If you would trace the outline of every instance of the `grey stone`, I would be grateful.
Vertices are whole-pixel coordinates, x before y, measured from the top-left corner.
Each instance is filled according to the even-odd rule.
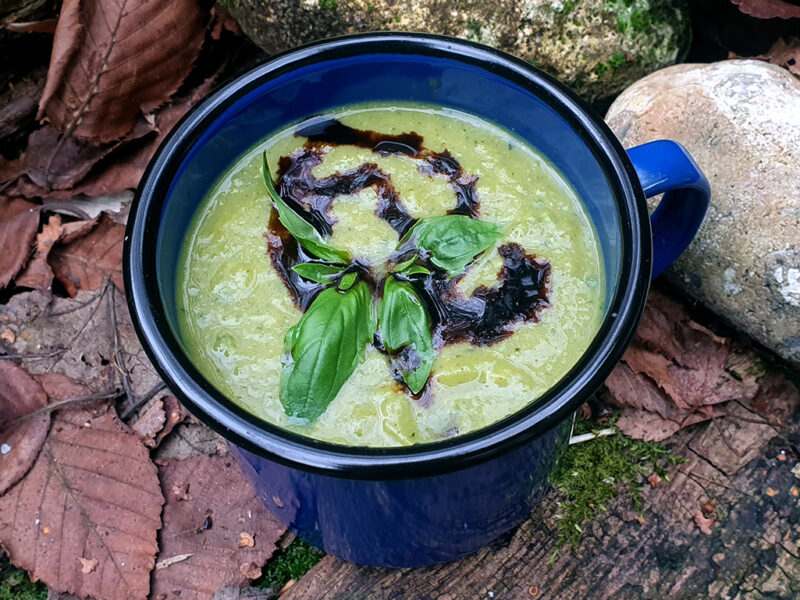
[[[677,65],[651,74],[624,91],[611,106],[605,119],[627,147],[660,138],[676,139],[688,149],[708,177],[712,188],[712,205],[698,235],[683,256],[664,274],[669,280],[733,324],[795,365],[800,367],[800,81],[785,70],[759,61],[725,61],[707,65]]]
[[[674,63],[684,56],[690,40],[689,18],[684,0],[585,0],[563,1],[535,0],[462,0],[451,2],[430,0],[226,0],[225,5],[251,39],[270,54],[317,39],[356,32],[386,30],[428,32],[475,40],[507,51],[552,73],[589,101],[601,100],[612,97],[634,81],[657,69]]]

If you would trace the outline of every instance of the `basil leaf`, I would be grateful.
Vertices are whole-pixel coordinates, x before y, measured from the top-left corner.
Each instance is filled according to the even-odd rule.
[[[408,276],[416,274],[426,274],[424,275],[430,274],[430,270],[425,267],[421,265],[413,265],[408,268],[399,272]]]
[[[287,332],[284,342],[285,346],[284,365],[281,378],[280,395],[286,414],[292,417],[313,421],[323,414],[345,382],[364,359],[366,344],[373,339],[376,324],[370,291],[366,283],[360,282],[344,293],[332,287],[321,292],[315,299],[296,325]]]
[[[355,282],[357,278],[357,273],[353,272],[344,275],[340,281],[338,285],[338,289],[343,290],[347,290],[352,287]]]
[[[446,215],[418,221],[401,241],[401,245],[410,238],[416,240],[416,246],[429,252],[433,263],[448,272],[451,277],[463,273],[466,267],[476,256],[490,247],[501,235],[501,229],[495,224],[478,220],[462,215]]]
[[[391,277],[385,281],[383,299],[380,310],[379,325],[384,347],[393,354],[393,362],[411,391],[416,394],[423,388],[430,374],[435,356],[431,328],[431,320],[419,296],[411,284]]]
[[[324,284],[331,283],[335,276],[342,272],[343,268],[341,266],[337,266],[311,262],[297,264],[291,268],[303,278],[319,283]]]
[[[396,263],[394,268],[395,272],[402,272],[406,269],[410,267],[417,259],[417,255],[416,254],[407,260],[400,263]]]
[[[312,254],[325,261],[338,264],[348,264],[352,258],[347,252],[336,249],[326,244],[322,236],[313,226],[294,211],[280,196],[276,189],[268,167],[266,153],[262,154],[262,172],[266,187],[272,201],[277,208],[280,221],[293,237]]]

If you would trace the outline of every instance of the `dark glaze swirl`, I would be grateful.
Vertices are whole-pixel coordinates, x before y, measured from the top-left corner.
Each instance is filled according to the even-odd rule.
[[[388,175],[374,163],[365,163],[357,168],[318,179],[311,174],[329,148],[340,145],[350,145],[369,149],[381,156],[404,155],[420,161],[419,172],[428,176],[443,175],[455,191],[456,204],[448,213],[479,218],[480,201],[474,188],[478,178],[464,172],[460,164],[448,151],[434,152],[423,147],[423,138],[414,132],[392,135],[349,127],[334,119],[320,119],[300,127],[295,134],[308,139],[301,149],[279,160],[277,188],[282,197],[324,236],[330,236],[335,220],[329,212],[333,202],[338,195],[350,195],[373,186],[378,196],[376,215],[386,220],[401,237],[417,221],[407,212]],[[511,335],[516,324],[525,321],[538,321],[543,310],[550,306],[550,262],[525,252],[519,244],[509,243],[498,248],[503,261],[497,284],[490,288],[481,285],[468,297],[463,296],[456,285],[459,278],[447,279],[446,275],[430,264],[431,276],[413,276],[410,280],[427,305],[434,324],[434,341],[437,348],[456,342],[467,342],[477,345],[490,345]],[[278,220],[276,211],[272,211],[266,236],[271,260],[298,306],[304,311],[324,286],[303,279],[292,270],[293,265],[315,259],[307,255]],[[383,289],[367,264],[355,263],[347,270],[357,270],[374,289]],[[376,336],[375,346],[382,349],[380,339]]]

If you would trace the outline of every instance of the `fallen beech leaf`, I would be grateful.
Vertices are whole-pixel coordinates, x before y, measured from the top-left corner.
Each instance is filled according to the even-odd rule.
[[[96,568],[98,563],[98,559],[87,559],[83,557],[79,557],[79,560],[82,566],[81,573],[85,575],[92,573]]]
[[[0,360],[0,443],[7,451],[0,454],[0,496],[21,479],[30,469],[37,457],[47,435],[50,423],[50,414],[41,414],[11,426],[14,421],[47,405],[47,395],[41,385],[22,368],[7,360]]]
[[[164,402],[160,399],[154,398],[141,410],[137,419],[131,426],[131,427],[142,439],[145,444],[149,447],[156,447],[155,440],[156,436],[164,427],[166,420],[166,415],[164,409]]]
[[[165,102],[177,89],[190,70],[203,42],[205,17],[197,0],[176,0],[166,3],[155,0],[122,0],[118,3],[110,3],[99,0],[64,0],[54,38],[50,67],[39,107],[38,119],[47,116],[59,132],[96,143],[108,142],[122,137],[132,129],[139,115],[151,112]]]
[[[192,554],[191,558],[153,573],[153,596],[164,594],[167,599],[210,599],[217,590],[224,586],[240,586],[260,574],[260,568],[273,553],[277,541],[285,530],[260,502],[249,483],[231,458],[202,456],[181,460],[168,461],[160,470],[162,486],[166,497],[161,536],[161,557],[169,557],[181,554]],[[240,532],[249,532],[260,541],[255,547],[239,547]],[[169,490],[186,485],[192,490],[198,490],[187,500],[180,500]],[[213,509],[213,526],[207,530],[202,526]]]
[[[30,134],[26,151],[19,163],[18,172],[13,176],[20,179],[17,186],[11,188],[13,193],[29,198],[49,196],[51,192],[72,189],[77,182],[81,181],[98,162],[119,146],[120,141],[96,146],[71,138],[63,138],[53,126],[46,125]],[[152,128],[142,123],[127,136],[133,140],[152,132]]]
[[[791,4],[782,0],[732,0],[742,13],[758,18],[765,19],[780,18],[787,19],[800,17],[800,6]]]
[[[136,188],[151,157],[164,138],[190,107],[210,92],[222,71],[220,69],[187,94],[183,94],[150,115],[140,117],[132,129],[123,139],[96,146],[71,138],[61,142],[58,154],[53,153],[59,142],[58,132],[51,126],[46,126],[29,136],[27,151],[20,161],[4,166],[0,158],[0,181],[17,180],[9,190],[22,197],[70,200],[80,194],[93,197],[115,196],[126,190]]]
[[[681,306],[657,291],[652,291],[637,335],[620,362],[605,382],[609,402],[622,410],[617,424],[624,433],[633,437],[653,441],[663,440],[682,428],[714,417],[713,405],[736,399],[743,400],[754,398],[759,388],[753,378],[740,381],[726,371],[726,362],[730,352],[728,341],[691,320]]]
[[[39,221],[39,211],[32,204],[19,200],[6,200],[0,201],[0,289],[4,288],[15,277],[28,261],[32,244],[37,232]]]
[[[48,222],[37,236],[34,256],[22,272],[15,279],[15,285],[22,287],[28,287],[44,292],[51,288],[53,276],[52,270],[47,262],[47,258],[53,245],[61,238],[61,219],[59,215],[50,215]]]
[[[80,291],[74,299],[54,297],[48,302],[40,303],[45,296],[38,292],[21,293],[12,297],[8,304],[0,305],[0,321],[8,317],[17,329],[16,341],[5,351],[31,356],[20,361],[23,367],[33,375],[41,373],[61,374],[90,387],[90,393],[108,392],[118,388],[140,397],[163,384],[142,349],[129,318],[127,306],[120,292],[110,283],[96,291]]]
[[[203,424],[186,422],[178,425],[170,436],[166,437],[156,450],[156,459],[163,462],[176,459],[180,460],[200,456],[225,456],[229,453],[224,439]]]
[[[121,292],[124,288],[122,280],[122,250],[125,227],[116,223],[107,215],[103,214],[97,226],[88,234],[64,246],[57,247],[50,253],[50,263],[56,277],[63,285],[69,295],[73,298],[80,289],[92,290],[100,288],[108,275]]]
[[[703,516],[702,512],[698,508],[693,514],[693,519],[696,525],[704,535],[711,535],[712,532],[710,526],[713,524],[714,520],[713,518],[707,518]]]
[[[0,541],[14,564],[29,571],[33,580],[42,580],[55,591],[93,597],[98,600],[147,599],[150,586],[149,573],[153,567],[157,550],[156,538],[163,499],[158,484],[157,472],[144,445],[117,418],[112,408],[106,406],[98,410],[64,409],[54,413],[51,431],[34,465],[25,478],[8,491],[0,500]],[[83,574],[79,557],[90,556],[98,561],[97,568],[89,574]]]
[[[663,480],[661,478],[658,474],[654,473],[648,477],[648,481],[650,485],[654,488]]]
[[[246,532],[240,532],[239,537],[238,547],[242,548],[247,547],[253,547],[255,543],[253,534]]]

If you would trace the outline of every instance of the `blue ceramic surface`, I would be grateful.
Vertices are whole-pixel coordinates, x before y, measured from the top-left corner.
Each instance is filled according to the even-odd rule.
[[[529,65],[483,46],[441,37],[412,34],[366,34],[322,42],[279,56],[218,90],[186,116],[159,149],[141,183],[129,219],[125,250],[127,296],[140,340],[163,377],[191,411],[230,440],[234,454],[270,509],[301,536],[337,556],[367,565],[415,566],[450,560],[480,548],[524,519],[568,436],[567,416],[599,386],[625,349],[640,318],[652,274],[658,274],[685,249],[703,218],[709,199],[708,183],[686,152],[674,142],[661,141],[630,149],[630,159],[603,122],[565,87]],[[273,132],[312,115],[350,104],[377,101],[416,102],[456,108],[490,120],[522,137],[548,157],[580,194],[595,224],[603,250],[607,280],[605,318],[595,340],[577,365],[536,403],[483,430],[434,444],[394,449],[351,448],[310,440],[270,425],[226,400],[194,367],[183,352],[176,324],[175,288],[177,260],[186,228],[205,193],[239,156]],[[653,215],[652,233],[644,196],[667,192]]]

